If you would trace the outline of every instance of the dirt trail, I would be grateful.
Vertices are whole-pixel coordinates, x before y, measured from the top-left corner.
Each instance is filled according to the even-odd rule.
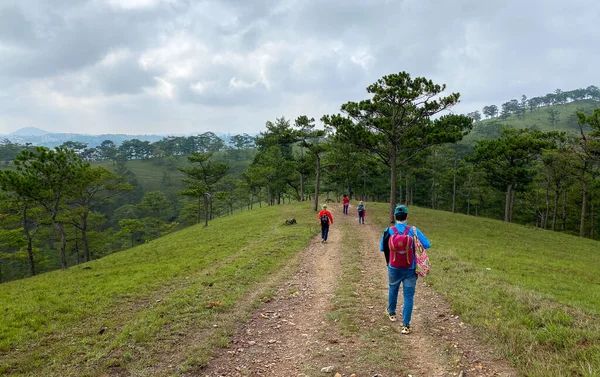
[[[198,376],[294,376],[303,371],[306,364],[316,352],[326,347],[319,333],[324,331],[326,314],[335,290],[339,273],[336,265],[342,245],[339,227],[334,225],[330,230],[327,243],[322,244],[320,235],[316,236],[300,257],[299,269],[292,279],[282,284],[272,299],[256,311],[249,322],[242,325],[231,341],[231,346],[211,360],[208,366],[200,372]],[[341,216],[334,216],[334,222]]]
[[[362,259],[361,270],[360,303],[358,310],[363,317],[371,318],[365,326],[386,326],[397,335],[397,345],[401,350],[402,358],[398,361],[411,376],[457,376],[463,370],[466,376],[519,376],[514,370],[477,339],[470,327],[453,314],[444,299],[427,285],[425,279],[419,279],[412,322],[414,332],[408,336],[400,334],[401,315],[394,324],[383,317],[387,299],[387,272],[382,254],[377,250],[382,229],[369,224],[359,226],[355,217],[341,215],[341,208],[334,206],[332,210],[336,222],[331,228],[327,245],[320,242],[320,236],[316,236],[300,257],[299,267],[292,279],[282,282],[272,300],[256,311],[249,322],[240,325],[228,348],[219,351],[206,367],[192,375],[199,376],[301,376],[328,375],[319,372],[321,365],[325,367],[333,336],[336,348],[344,347],[337,361],[344,360],[345,370],[360,365],[358,369],[371,371],[370,376],[386,376],[377,364],[360,358],[361,348],[369,347],[362,339],[340,339],[326,318],[340,277],[339,256],[343,249],[357,245],[344,245],[341,235],[345,231],[359,232]],[[401,312],[402,296],[400,292],[397,312]]]

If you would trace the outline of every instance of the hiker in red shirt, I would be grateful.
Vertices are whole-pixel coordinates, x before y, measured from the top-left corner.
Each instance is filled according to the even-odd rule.
[[[329,225],[334,223],[333,222],[333,218],[331,212],[327,210],[327,206],[328,205],[324,204],[321,211],[319,212],[318,217],[320,221],[321,225],[322,233],[322,243],[326,243],[328,237]]]
[[[350,201],[347,195],[345,194],[344,193],[342,201],[343,205],[343,213],[347,215],[348,213],[349,201]]]

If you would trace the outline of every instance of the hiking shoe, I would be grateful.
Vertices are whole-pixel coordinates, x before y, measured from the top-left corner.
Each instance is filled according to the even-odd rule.
[[[410,334],[412,331],[410,327],[410,326],[403,325],[401,330],[401,334]]]
[[[397,320],[396,315],[397,314],[391,314],[387,308],[386,310],[386,314],[390,320],[390,321],[395,322]]]

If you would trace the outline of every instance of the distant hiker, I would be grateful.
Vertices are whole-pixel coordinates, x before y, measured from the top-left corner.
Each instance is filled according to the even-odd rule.
[[[334,223],[333,222],[333,218],[331,212],[327,210],[327,206],[328,205],[324,204],[321,211],[319,212],[318,217],[320,221],[321,225],[322,235],[322,243],[326,243],[327,241],[329,229],[329,225]]]
[[[418,276],[415,271],[416,263],[413,235],[414,234],[413,227],[408,226],[407,222],[408,210],[403,204],[395,208],[394,215],[396,220],[396,224],[384,230],[380,243],[380,250],[386,254],[386,260],[388,264],[388,281],[389,285],[388,300],[388,306],[386,310],[386,314],[391,321],[396,321],[396,309],[399,289],[401,282],[403,286],[403,299],[404,301],[402,313],[403,325],[401,331],[402,334],[411,334],[411,329],[410,324],[412,313],[416,285]],[[425,249],[429,248],[431,245],[426,236],[416,227],[416,232],[419,240]]]
[[[366,213],[365,207],[363,201],[360,201],[358,207],[357,205],[358,215],[358,220],[359,224],[364,224],[365,213]]]
[[[348,194],[343,194],[343,200],[342,198],[343,208],[343,213],[347,215],[348,213],[349,201],[350,201],[347,195]]]

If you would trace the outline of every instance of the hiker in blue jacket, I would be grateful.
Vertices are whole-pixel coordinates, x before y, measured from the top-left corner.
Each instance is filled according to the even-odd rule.
[[[358,220],[359,224],[365,224],[364,220],[366,211],[365,208],[363,201],[360,201],[359,205],[357,206],[358,216]]]
[[[387,315],[391,321],[396,321],[396,308],[400,284],[402,283],[403,289],[403,299],[404,301],[402,313],[403,325],[401,331],[402,334],[411,334],[411,329],[410,324],[414,302],[414,297],[417,280],[416,267],[416,259],[414,256],[414,241],[412,249],[413,254],[412,263],[405,268],[392,267],[390,261],[390,254],[389,247],[387,243],[389,238],[394,235],[393,227],[395,227],[399,234],[414,237],[411,227],[407,224],[408,210],[404,205],[400,205],[395,208],[394,215],[396,221],[395,225],[384,230],[380,243],[380,251],[384,252],[388,268],[388,280],[389,284]],[[430,248],[431,244],[425,235],[417,228],[416,230],[419,240],[425,249]]]

